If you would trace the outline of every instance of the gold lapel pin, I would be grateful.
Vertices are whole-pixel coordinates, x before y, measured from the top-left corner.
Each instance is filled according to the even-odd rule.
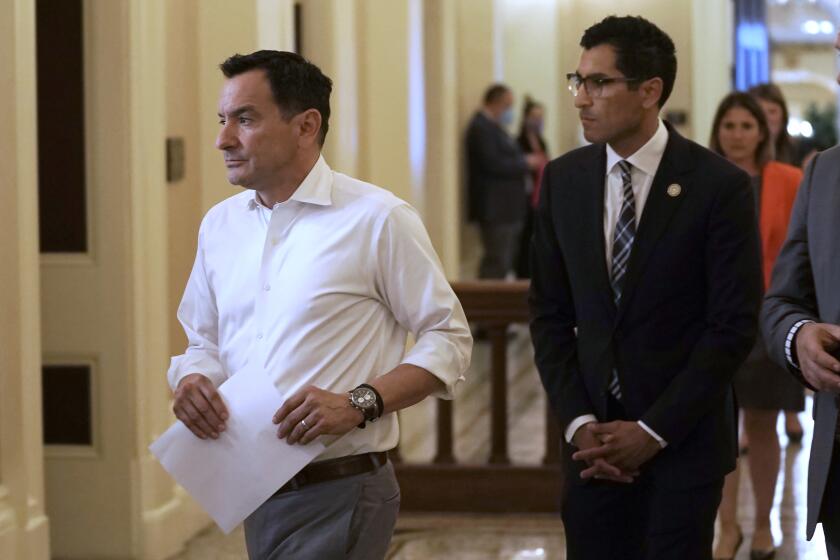
[[[681,193],[682,191],[682,187],[678,184],[671,184],[667,189],[667,194],[671,197],[678,197]]]

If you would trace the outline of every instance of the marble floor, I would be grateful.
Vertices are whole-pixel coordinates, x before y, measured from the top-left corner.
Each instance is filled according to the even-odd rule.
[[[403,513],[400,518],[387,558],[391,560],[500,560],[565,559],[562,524],[556,516],[522,515],[422,515]],[[820,528],[811,542],[804,540],[806,478],[811,426],[810,409],[800,415],[805,431],[803,445],[789,444],[780,417],[779,430],[783,456],[772,519],[779,560],[816,560],[825,558],[824,542]],[[525,330],[517,328],[511,338],[509,356],[510,453],[517,463],[535,464],[543,459],[544,397],[533,365],[529,339]],[[488,452],[489,422],[486,412],[489,392],[486,372],[489,368],[489,346],[477,344],[471,370],[459,392],[455,407],[455,455],[462,462],[483,462]],[[426,402],[400,415],[403,428],[401,451],[405,460],[424,462],[432,458],[434,443],[427,435],[433,432],[433,402]],[[226,536],[211,526],[194,539],[183,553],[170,560],[242,560],[246,558],[241,528]],[[752,524],[751,489],[747,469],[743,467],[739,503],[739,518],[746,540],[735,560],[748,560]]]

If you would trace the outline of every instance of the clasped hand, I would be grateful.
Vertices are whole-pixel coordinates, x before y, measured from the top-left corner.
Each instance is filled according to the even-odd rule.
[[[591,422],[578,429],[574,436],[574,443],[578,450],[571,456],[575,460],[586,462],[587,466],[580,474],[581,478],[588,479],[592,478],[609,480],[630,484],[639,473],[639,468],[661,449],[659,443],[636,422],[626,421],[614,421],[606,423]]]

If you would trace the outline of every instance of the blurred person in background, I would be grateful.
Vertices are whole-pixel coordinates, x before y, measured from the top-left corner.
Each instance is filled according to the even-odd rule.
[[[789,119],[789,114],[786,102],[780,88],[776,85],[769,82],[751,87],[748,91],[758,102],[766,118],[773,150],[772,158],[776,161],[798,166],[800,162],[798,156],[796,144],[787,131],[787,126]]]
[[[798,168],[772,160],[773,137],[763,111],[757,100],[747,93],[737,92],[728,95],[721,102],[715,115],[710,144],[711,149],[741,168],[750,175],[754,189],[762,252],[762,268],[765,290],[769,287],[771,270],[785,237],[791,211],[802,173]],[[744,365],[737,371],[734,380],[736,399],[743,412],[743,425],[750,444],[750,472],[755,502],[755,526],[751,547],[751,560],[774,558],[775,550],[770,524],[770,514],[780,462],[780,450],[775,421],[780,410],[802,411],[804,407],[804,395],[801,387],[785,370],[770,360],[763,340],[759,337]],[[721,530],[714,559],[733,559],[744,536],[737,522],[738,487],[740,468],[736,465],[736,470],[726,476],[719,514]]]
[[[525,154],[533,154],[541,157],[542,163],[532,170],[526,190],[526,215],[520,240],[519,249],[515,270],[517,278],[530,278],[529,252],[533,223],[533,212],[539,197],[539,190],[543,169],[549,158],[547,144],[543,136],[544,118],[544,106],[526,95],[517,143]]]
[[[748,93],[755,97],[762,109],[766,118],[774,150],[773,159],[780,162],[805,167],[804,157],[813,157],[813,153],[809,153],[802,150],[801,142],[795,142],[788,133],[787,126],[789,119],[789,113],[785,99],[781,90],[776,84],[766,83],[754,86],[748,90]],[[785,411],[785,431],[791,443],[800,443],[803,436],[803,430],[796,411]],[[741,447],[746,448],[748,443],[746,440],[742,440]],[[825,145],[822,149],[829,147]]]
[[[470,122],[466,134],[466,147],[468,170],[469,219],[479,223],[483,253],[479,269],[479,279],[503,279],[513,269],[527,208],[525,183],[527,175],[544,163],[539,156],[532,154],[525,155],[506,129],[513,121],[513,94],[505,84],[493,84],[485,91],[482,108],[475,113]]]

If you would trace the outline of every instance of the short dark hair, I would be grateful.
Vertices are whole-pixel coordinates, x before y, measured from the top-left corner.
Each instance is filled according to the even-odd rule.
[[[616,55],[616,68],[626,77],[643,81],[658,77],[663,81],[662,94],[658,102],[661,108],[671,94],[676,77],[677,63],[674,44],[670,37],[653,23],[639,16],[609,16],[584,31],[579,45],[587,50],[603,44],[608,44],[614,48]],[[627,87],[638,88],[638,82],[630,82]]]
[[[718,107],[714,118],[709,145],[711,150],[726,158],[719,141],[719,130],[721,122],[728,111],[734,108],[742,108],[748,111],[757,121],[759,130],[763,137],[756,148],[754,160],[757,165],[761,167],[773,158],[773,147],[765,114],[755,98],[750,94],[743,92],[732,92],[723,98]]]
[[[230,57],[219,66],[225,77],[229,79],[246,72],[257,69],[264,70],[269,81],[275,102],[278,106],[283,117],[289,119],[298,114],[309,109],[316,109],[321,114],[321,125],[319,137],[319,144],[323,145],[328,129],[330,110],[329,99],[332,88],[332,82],[319,68],[296,53],[270,50],[260,50],[247,55],[237,54]]]
[[[495,83],[487,88],[484,95],[484,104],[488,105],[495,102],[507,93],[511,91],[507,85],[500,83]]]

